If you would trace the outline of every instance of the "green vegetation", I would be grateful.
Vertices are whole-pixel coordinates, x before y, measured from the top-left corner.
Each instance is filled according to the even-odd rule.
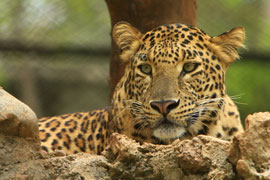
[[[243,121],[248,114],[262,111],[270,111],[270,73],[269,71],[270,67],[270,63],[266,63],[262,61],[250,59],[244,59],[237,62],[231,65],[231,66],[228,70],[226,79],[227,87],[228,94],[233,98],[239,108],[241,115]]]
[[[2,73],[0,73],[0,86],[4,86],[5,82],[5,79]]]
[[[243,26],[246,31],[246,39],[245,44],[248,48],[248,53],[269,53],[270,45],[270,20],[269,22],[270,14],[270,0],[198,0],[197,25],[206,32],[211,35],[218,35],[235,27],[239,26]]]
[[[6,83],[6,79],[3,72],[4,72],[2,67],[0,62],[0,86],[4,87]]]

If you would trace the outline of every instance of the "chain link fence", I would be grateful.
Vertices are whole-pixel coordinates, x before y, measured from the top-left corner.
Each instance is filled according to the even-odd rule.
[[[0,85],[30,106],[36,112],[39,117],[44,116],[80,111],[85,111],[110,105],[109,104],[108,88],[109,74],[110,30],[110,20],[105,1],[95,0],[76,1],[52,0],[1,0],[0,5]],[[270,71],[270,0],[197,0],[198,9],[197,14],[197,25],[210,35],[217,35],[237,26],[244,26],[247,32],[246,49],[241,51],[243,59],[232,65],[227,74],[228,91],[239,105],[240,110],[243,117],[252,112],[270,110]]]

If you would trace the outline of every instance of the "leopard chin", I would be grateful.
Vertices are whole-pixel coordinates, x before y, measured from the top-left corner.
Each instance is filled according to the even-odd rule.
[[[153,136],[154,136],[159,139],[164,141],[177,139],[182,137],[187,134],[185,133],[187,132],[185,128],[183,126],[179,126],[175,124],[171,123],[163,123],[158,126],[159,127],[154,128],[153,132]]]

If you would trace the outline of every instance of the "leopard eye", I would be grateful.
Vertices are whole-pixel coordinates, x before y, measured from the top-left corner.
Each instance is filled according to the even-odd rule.
[[[147,64],[142,64],[144,65],[139,65],[139,68],[142,73],[150,75],[152,73],[152,69],[151,65]]]
[[[183,67],[183,71],[186,73],[192,72],[193,71],[197,68],[198,64],[194,63],[185,63]]]

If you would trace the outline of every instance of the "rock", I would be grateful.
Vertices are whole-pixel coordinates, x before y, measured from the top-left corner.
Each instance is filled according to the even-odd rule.
[[[177,141],[170,145],[155,145],[147,143],[141,145],[123,135],[117,134],[112,134],[110,141],[110,146],[107,147],[104,156],[109,160],[109,171],[112,179],[132,179],[136,180],[149,179],[149,180],[160,179],[177,180],[182,179],[187,180],[194,179],[198,180],[203,179],[232,179],[236,176],[233,171],[233,167],[227,160],[227,150],[229,146],[229,142],[220,140],[213,137],[205,136],[200,136],[196,137],[191,140]]]
[[[7,135],[22,137],[27,138],[31,138],[38,142],[39,142],[39,136],[38,131],[37,118],[34,112],[26,105],[8,93],[3,89],[0,86],[0,133]]]
[[[233,171],[233,166],[227,160],[227,151],[229,147],[229,142],[218,139],[214,137],[201,135],[197,137],[194,137],[191,141],[187,140],[179,143],[181,144],[179,151],[179,164],[182,169],[186,172],[197,174],[205,174],[208,179],[233,179],[235,175]]]
[[[77,179],[79,180],[83,179],[88,180],[109,180],[111,179],[107,170],[108,166],[108,163],[106,159],[102,156],[94,155],[83,153],[78,153],[80,154],[69,155],[71,156],[59,157],[53,157],[48,159],[50,160],[46,161],[41,161],[40,169],[42,169],[47,173],[42,173],[42,176],[39,176],[40,179],[46,179],[71,180]],[[44,168],[44,165],[46,165],[46,168]],[[48,175],[49,173],[49,177],[47,177]]]
[[[230,149],[228,155],[229,160],[235,165],[239,177],[250,180],[257,179],[270,179],[270,112],[265,112],[263,113],[256,113],[252,115],[248,115],[245,121],[246,127],[245,132],[234,137],[232,144],[230,145]]]
[[[14,136],[8,136],[1,134],[0,135],[0,178],[1,176],[1,171],[6,168],[11,167],[11,170],[13,165],[33,160],[39,159],[41,156],[39,152],[40,148],[40,144],[37,142],[20,137]]]
[[[111,180],[107,168],[107,162],[105,158],[101,156],[94,155],[83,153],[67,156],[57,157],[48,155],[47,159],[41,156],[37,158],[33,158],[26,160],[22,162],[18,162],[12,165],[4,166],[0,166],[0,180],[8,180],[12,179],[21,180],[31,179],[44,180],[49,180],[53,179],[62,180],[79,180],[83,179],[88,180]]]

